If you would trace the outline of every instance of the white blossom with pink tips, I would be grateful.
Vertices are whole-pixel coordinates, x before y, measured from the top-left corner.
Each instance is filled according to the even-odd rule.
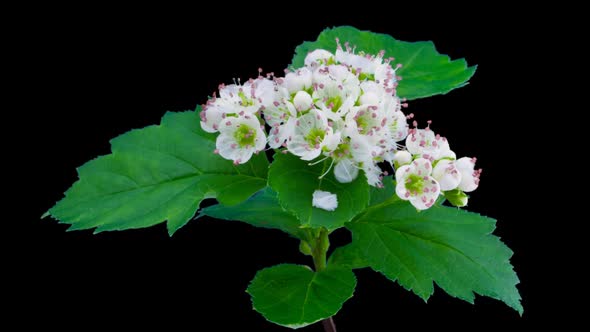
[[[440,193],[440,184],[431,176],[432,172],[432,166],[429,160],[424,158],[418,158],[408,165],[398,168],[395,175],[397,183],[396,188],[396,193],[401,199],[409,201],[417,210],[424,210],[433,206]]]
[[[402,67],[382,51],[375,55],[358,52],[349,44],[336,41],[336,53],[321,49],[310,52],[304,60],[305,67],[285,69],[285,77],[277,77],[272,72],[263,77],[261,68],[257,78],[228,85],[220,85],[219,90],[204,106],[200,116],[203,130],[210,133],[218,133],[215,152],[237,164],[246,163],[254,154],[269,149],[292,154],[312,165],[325,162],[325,170],[320,179],[332,173],[335,181],[346,184],[356,181],[361,173],[370,186],[382,188],[387,173],[382,167],[388,163],[395,173],[397,195],[420,210],[433,207],[439,195],[456,195],[460,190],[461,206],[466,205],[467,197],[463,192],[471,192],[478,187],[481,170],[475,170],[475,158],[456,159],[447,139],[437,134],[430,128],[431,122],[423,129],[417,128],[417,122],[413,120],[411,129],[408,122],[415,114],[403,114],[408,103],[397,95],[397,88],[402,78],[396,72]],[[324,193],[315,193],[314,207],[332,210],[337,198]]]

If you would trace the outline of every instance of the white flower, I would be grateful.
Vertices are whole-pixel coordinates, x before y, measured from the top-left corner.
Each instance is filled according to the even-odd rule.
[[[397,170],[395,175],[397,183],[396,188],[396,193],[402,200],[408,200],[413,206],[419,210],[423,210],[427,209],[433,205],[438,197],[440,192],[440,187],[437,181],[431,176],[432,168],[430,161],[423,158],[418,158],[408,165],[404,165]]]
[[[400,111],[393,111],[388,114],[387,119],[386,126],[389,131],[389,135],[393,142],[398,142],[403,140],[407,137],[408,133],[408,126],[405,114]]]
[[[377,83],[373,81],[367,81],[369,80],[360,82],[360,86],[362,94],[359,100],[361,105],[372,105],[376,106],[379,105],[387,94],[383,86],[383,85]]]
[[[271,127],[268,141],[271,148],[275,149],[281,146],[288,138],[294,134],[296,118],[296,111],[294,106],[289,102],[284,100],[281,102],[277,102],[273,105],[264,109],[263,113],[267,124]]]
[[[248,161],[251,157],[253,153],[263,150],[266,144],[266,137],[256,116],[250,115],[235,117],[226,117],[220,125],[219,130],[220,134],[217,138],[216,143],[216,151],[225,159],[233,160],[235,164],[242,164]]]
[[[212,99],[205,105],[200,113],[201,122],[200,123],[202,129],[207,132],[212,133],[218,132],[220,123],[223,119],[227,112],[234,112],[230,105],[227,101],[220,99],[216,100]]]
[[[346,41],[344,50],[337,39],[337,48],[335,60],[348,66],[358,74],[361,79],[370,79],[383,85],[383,86],[388,93],[394,94],[397,83],[396,69],[402,67],[398,64],[395,69],[390,65],[390,61],[394,58],[384,59],[385,51],[381,51],[376,55],[365,54],[361,52],[355,55],[353,50]]]
[[[317,109],[313,109],[296,120],[293,136],[287,140],[287,147],[290,152],[304,160],[311,160],[319,156],[325,143],[324,142],[327,136],[333,135],[332,130],[328,125],[327,119],[323,113]]]
[[[346,117],[346,125],[352,130],[363,135],[374,135],[375,131],[379,131],[383,128],[387,121],[386,114],[380,110],[378,106],[362,105],[357,107],[353,107]]]
[[[323,209],[329,211],[334,211],[338,206],[337,195],[329,192],[319,190],[315,190],[313,194],[312,202],[312,206],[318,208]]]
[[[396,169],[404,165],[411,163],[412,159],[412,155],[408,152],[404,150],[400,150],[402,151],[396,151],[393,156],[392,160],[393,162],[392,164]]]
[[[441,191],[447,196],[456,191],[462,195],[477,188],[480,171],[475,171],[472,159],[464,158],[458,161],[447,140],[429,129],[410,129],[407,122],[413,115],[407,117],[402,111],[402,100],[396,96],[397,80],[396,71],[402,65],[392,66],[393,58],[384,58],[384,50],[375,55],[356,53],[346,42],[344,50],[338,42],[335,55],[320,48],[306,55],[304,67],[287,71],[285,77],[251,79],[242,84],[222,85],[219,89],[219,97],[210,99],[200,114],[202,129],[208,132],[220,132],[217,142],[217,153],[237,163],[244,163],[255,153],[265,148],[265,125],[269,126],[268,145],[274,149],[283,149],[282,153],[291,153],[306,161],[315,160],[310,165],[326,161],[326,169],[320,178],[332,171],[337,181],[347,183],[354,181],[362,169],[369,185],[381,187],[384,173],[379,166],[381,162],[389,162],[396,170],[397,194],[420,210],[432,206]],[[459,195],[455,204],[463,204],[465,199]],[[406,148],[399,144],[405,140]]]
[[[461,175],[461,181],[458,187],[461,191],[468,192],[474,191],[478,187],[479,183],[479,178],[481,173],[481,169],[476,171],[474,168],[476,159],[474,158],[463,157],[456,161],[456,166]]]
[[[375,74],[376,67],[382,64],[382,56],[385,52],[380,52],[377,56],[367,55],[363,53],[355,54],[353,49],[350,47],[348,42],[344,42],[345,49],[342,48],[338,39],[337,40],[337,50],[335,56],[336,61],[347,65],[357,72],[368,74]]]
[[[329,59],[334,57],[334,55],[328,51],[321,49],[317,49],[313,51],[309,53],[308,53],[304,61],[305,66],[308,67],[312,67],[314,66],[328,64],[326,63],[330,60]]]
[[[258,111],[261,104],[257,99],[252,97],[251,84],[245,85],[244,86],[235,84],[225,86],[221,86],[219,90],[220,97],[216,99],[224,106],[228,108],[226,110],[226,115],[236,115],[242,113],[253,114]]]
[[[298,92],[297,92],[293,99],[293,103],[297,111],[305,111],[310,109],[313,105],[313,101],[311,96],[305,91],[300,91]]]
[[[460,183],[462,178],[461,174],[457,168],[454,161],[445,159],[439,161],[433,169],[432,176],[436,179],[439,184],[442,191],[447,191],[452,190],[458,187]]]
[[[290,94],[297,93],[299,91],[303,91],[308,89],[312,87],[312,71],[306,67],[302,67],[293,72],[290,72],[286,74],[283,80],[283,84],[287,89]]]
[[[271,127],[268,138],[269,146],[274,149],[279,148],[289,137],[293,135],[297,113],[294,105],[289,101],[290,97],[286,88],[282,86],[276,86],[275,99],[271,104],[265,106],[261,106],[262,113],[267,124]]]
[[[235,84],[219,86],[219,98],[215,97],[209,100],[200,114],[202,129],[211,133],[219,131],[220,125],[226,117],[234,117],[247,115],[252,116],[262,108],[266,106],[271,105],[276,101],[277,95],[274,82],[264,78],[259,78],[255,80],[251,79],[242,85]]]
[[[447,157],[451,153],[447,139],[436,134],[428,128],[424,129],[413,129],[406,139],[406,146],[408,151],[413,154],[432,160],[437,160],[443,157]]]
[[[347,67],[339,65],[331,65],[318,68],[314,72],[313,77],[314,89],[312,97],[318,108],[325,112],[327,117],[332,119],[343,116],[352,109],[360,94],[360,88],[358,78],[349,71]]]
[[[455,160],[456,158],[456,153],[451,150],[447,139],[442,137],[441,142],[438,158],[439,159],[447,158],[448,159]]]
[[[349,135],[350,139],[351,153],[354,161],[358,163],[371,163],[382,160],[382,158],[385,152],[380,146],[375,143],[375,136],[371,136],[359,134],[354,132]]]
[[[288,139],[294,135],[295,131],[295,124],[297,120],[294,116],[290,116],[287,121],[281,124],[277,124],[271,128],[269,133],[268,140],[269,146],[274,149],[281,147]]]

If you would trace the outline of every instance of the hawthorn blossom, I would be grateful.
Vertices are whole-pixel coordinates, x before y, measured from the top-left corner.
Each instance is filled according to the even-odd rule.
[[[429,208],[434,204],[440,193],[440,184],[431,176],[432,170],[432,166],[429,160],[424,158],[418,158],[408,165],[398,168],[395,175],[397,183],[396,188],[396,193],[402,200],[408,200],[417,210],[424,210]]]
[[[227,117],[220,125],[219,130],[220,134],[217,138],[216,143],[216,152],[225,159],[233,160],[235,164],[242,164],[248,161],[251,157],[253,153],[258,152],[264,149],[266,145],[266,137],[257,118],[249,115],[235,117]]]
[[[218,134],[215,153],[238,164],[247,162],[253,154],[263,151],[267,145],[278,152],[292,154],[313,165],[323,162],[326,168],[319,178],[332,174],[336,182],[347,183],[358,181],[360,173],[370,186],[382,187],[384,178],[387,174],[381,167],[387,163],[395,170],[396,194],[420,210],[430,208],[441,194],[454,206],[464,206],[467,202],[467,193],[478,187],[481,170],[475,170],[475,158],[456,159],[447,139],[430,130],[430,120],[426,128],[418,129],[416,120],[410,130],[408,122],[414,115],[405,115],[403,109],[408,103],[397,95],[397,87],[401,79],[397,73],[401,66],[382,51],[375,55],[358,52],[347,43],[336,42],[336,53],[319,48],[307,54],[303,67],[286,70],[284,77],[278,77],[271,73],[242,83],[238,80],[231,85],[219,85],[219,92],[207,101],[200,113],[202,130]],[[336,195],[318,190],[312,197],[313,206],[332,211],[337,205]]]
[[[479,183],[479,178],[481,174],[481,170],[476,170],[474,169],[476,158],[463,157],[457,160],[456,165],[457,169],[461,175],[461,181],[458,186],[461,191],[468,192],[474,191],[478,187]]]
[[[462,176],[456,165],[455,161],[444,159],[439,161],[436,165],[433,170],[433,176],[439,183],[442,191],[447,191],[452,190],[458,187],[461,182]]]
[[[326,138],[332,135],[332,129],[329,127],[327,119],[323,113],[317,109],[313,109],[308,113],[298,118],[295,123],[294,135],[287,140],[287,147],[288,151],[304,160],[312,160],[320,155],[325,144]]]

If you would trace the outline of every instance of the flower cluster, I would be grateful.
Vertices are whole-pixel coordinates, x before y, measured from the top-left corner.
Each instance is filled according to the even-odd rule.
[[[456,158],[445,138],[435,134],[429,127],[417,130],[415,120],[411,129],[407,123],[414,115],[406,116],[401,110],[408,105],[396,95],[396,88],[401,78],[396,73],[402,64],[392,65],[394,58],[385,58],[383,51],[376,55],[357,53],[346,43],[343,48],[337,39],[337,50],[335,54],[319,49],[307,54],[304,67],[285,72],[285,77],[277,77],[271,73],[264,77],[260,68],[259,76],[246,82],[219,86],[219,96],[213,95],[201,112],[201,126],[206,132],[218,133],[215,153],[238,164],[247,162],[253,154],[265,150],[267,146],[295,155],[304,160],[316,163],[328,160],[335,179],[342,183],[354,182],[361,170],[370,185],[381,188],[384,174],[379,163],[389,163],[395,169],[396,193],[402,199],[407,200],[418,209],[426,209],[432,206],[442,192],[457,206],[466,206],[467,197],[464,193],[477,189],[481,170],[474,170],[475,158]],[[335,198],[330,200],[330,209],[334,209]],[[401,144],[405,139],[405,148]]]

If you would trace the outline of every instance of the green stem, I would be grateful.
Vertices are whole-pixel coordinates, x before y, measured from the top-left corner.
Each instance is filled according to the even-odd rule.
[[[314,240],[312,246],[312,255],[314,263],[315,269],[317,272],[324,270],[326,267],[326,256],[329,245],[328,232],[326,229],[322,228],[319,233],[319,234]]]
[[[329,234],[326,228],[322,228],[319,233],[317,237],[314,238],[311,245],[312,249],[312,257],[314,262],[315,270],[318,272],[324,270],[326,267],[326,261],[327,251],[329,247]],[[321,321],[324,328],[325,332],[336,332],[336,327],[332,317],[330,317]]]

